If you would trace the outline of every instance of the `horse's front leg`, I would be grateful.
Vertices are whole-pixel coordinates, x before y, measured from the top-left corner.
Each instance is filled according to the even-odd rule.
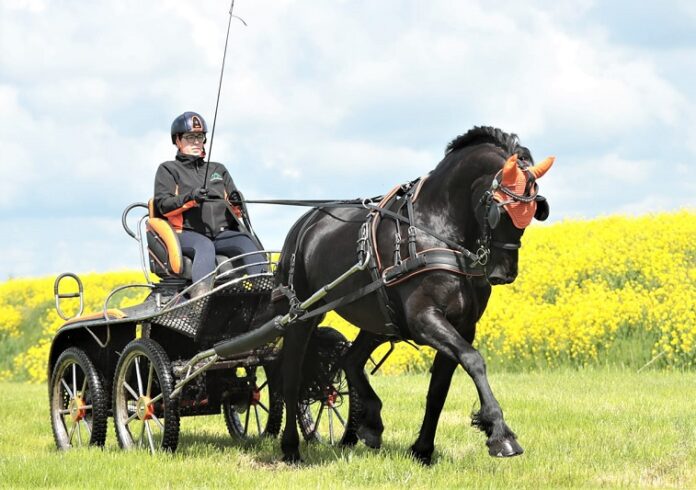
[[[411,454],[418,460],[424,464],[429,465],[431,460],[434,449],[434,441],[438,423],[450,386],[453,374],[457,366],[457,362],[439,352],[435,356],[431,372],[431,377],[427,396],[426,409],[422,426],[417,439],[411,447]]]
[[[384,338],[365,331],[361,331],[342,360],[342,363],[351,392],[348,422],[341,444],[346,445],[355,445],[360,437],[367,446],[376,449],[381,447],[381,438],[384,428],[381,416],[382,402],[372,387],[365,372],[364,367],[373,350],[383,342]]]
[[[281,449],[283,453],[283,461],[290,463],[296,463],[301,462],[299,447],[299,437],[297,423],[297,410],[301,384],[302,369],[307,343],[316,324],[309,322],[296,322],[289,326],[283,340],[283,346],[280,364],[281,368],[283,395],[286,413],[286,418],[281,443]]]
[[[458,362],[470,376],[476,386],[481,406],[480,411],[472,415],[472,424],[485,432],[488,437],[487,444],[490,456],[507,457],[523,454],[523,450],[516,440],[516,435],[505,423],[502,410],[491,389],[487,378],[484,360],[478,351],[474,349],[470,343],[465,340],[447,320],[441,310],[433,306],[421,308],[417,311],[408,312],[410,318],[414,318],[411,331],[417,341],[431,346],[444,355]]]

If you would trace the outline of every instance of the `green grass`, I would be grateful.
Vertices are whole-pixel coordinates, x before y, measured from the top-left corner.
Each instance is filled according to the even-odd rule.
[[[511,427],[516,431],[527,453],[514,459],[494,459],[487,455],[483,434],[470,427],[469,415],[477,397],[471,381],[461,372],[457,374],[440,422],[434,466],[425,468],[406,457],[406,451],[417,435],[424,407],[428,375],[373,378],[373,382],[384,403],[385,432],[383,449],[375,452],[362,445],[346,451],[319,445],[302,445],[305,464],[290,467],[281,462],[278,441],[269,440],[243,445],[228,438],[221,416],[183,419],[179,451],[174,455],[119,451],[111,426],[105,450],[86,449],[60,453],[55,450],[48,415],[47,391],[45,386],[0,382],[3,398],[0,414],[0,487],[74,487],[99,488],[166,487],[296,488],[341,487],[488,488],[611,487],[696,487],[696,373],[654,372],[636,373],[632,370],[592,369],[522,373],[496,372],[489,377]]]

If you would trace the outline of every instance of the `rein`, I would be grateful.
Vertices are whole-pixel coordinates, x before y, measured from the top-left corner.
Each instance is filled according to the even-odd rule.
[[[449,239],[426,227],[412,222],[409,218],[394,212],[375,205],[374,202],[380,200],[381,196],[372,198],[347,200],[248,200],[231,201],[234,204],[248,203],[251,204],[260,204],[283,205],[304,207],[323,208],[363,208],[369,211],[373,211],[401,222],[409,224],[409,226],[419,230],[446,244],[453,249],[463,254],[475,263],[478,262],[479,256],[454,241]]]
[[[485,212],[481,228],[481,235],[477,240],[478,249],[476,253],[426,227],[414,222],[413,202],[422,184],[420,178],[397,187],[385,196],[368,199],[336,200],[291,200],[285,199],[263,200],[237,200],[233,204],[263,204],[311,207],[318,211],[323,208],[362,208],[368,211],[367,219],[362,225],[357,243],[359,261],[366,261],[371,280],[369,284],[311,311],[302,311],[293,287],[294,265],[296,252],[291,255],[287,286],[281,286],[276,289],[271,301],[277,301],[284,295],[289,301],[291,310],[298,320],[307,320],[353,302],[374,292],[378,295],[378,304],[386,326],[390,331],[389,335],[401,338],[403,333],[399,325],[396,311],[386,288],[401,283],[420,273],[437,270],[468,276],[479,276],[484,273],[480,267],[485,267],[490,257],[490,247],[512,250],[520,249],[521,244],[492,241],[491,232],[499,223],[501,206],[514,201],[530,202],[536,198],[536,194],[520,196],[508,189],[499,182],[497,173],[490,187],[484,194],[477,205],[475,211],[483,206]],[[376,229],[381,219],[386,217],[394,220],[396,229],[394,241],[394,265],[382,270],[376,240]],[[417,252],[416,247],[416,229],[446,244],[449,248],[434,248]],[[402,260],[400,251],[402,243],[399,223],[408,224],[408,257]],[[512,199],[501,204],[494,199],[495,190],[500,190]],[[309,218],[298,234],[297,247],[308,228]],[[401,205],[394,211],[385,208],[397,200],[401,198]],[[497,216],[493,223],[490,218],[492,214]],[[406,207],[406,216],[399,213]],[[468,266],[464,258],[471,260]]]

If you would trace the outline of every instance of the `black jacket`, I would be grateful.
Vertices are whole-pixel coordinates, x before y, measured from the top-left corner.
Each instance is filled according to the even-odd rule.
[[[156,172],[154,191],[154,203],[155,213],[166,218],[177,232],[184,230],[192,230],[210,237],[214,237],[225,229],[237,229],[237,225],[229,211],[226,201],[237,189],[226,168],[221,163],[211,162],[208,171],[208,197],[212,200],[197,204],[191,195],[195,189],[204,187],[206,164],[202,157],[185,155],[178,152],[175,160],[162,163]]]

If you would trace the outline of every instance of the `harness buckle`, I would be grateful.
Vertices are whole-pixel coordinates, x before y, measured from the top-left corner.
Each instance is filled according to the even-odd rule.
[[[402,261],[401,257],[400,250],[402,239],[402,238],[401,234],[397,232],[394,237],[394,251],[393,249],[394,257],[394,264],[397,265],[401,265]]]
[[[477,256],[475,262],[474,260],[474,265],[479,264],[484,267],[488,262],[490,254],[490,250],[484,246],[480,246],[476,253]]]

